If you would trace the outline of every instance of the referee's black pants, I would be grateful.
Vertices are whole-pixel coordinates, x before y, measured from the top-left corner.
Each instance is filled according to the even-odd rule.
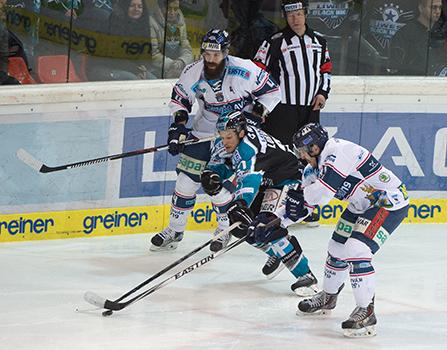
[[[320,110],[313,111],[311,106],[306,106],[288,105],[280,103],[275,108],[267,117],[265,122],[263,125],[263,130],[280,141],[284,144],[292,146],[292,137],[300,128],[308,123],[314,122],[315,123],[319,123],[320,117]]]

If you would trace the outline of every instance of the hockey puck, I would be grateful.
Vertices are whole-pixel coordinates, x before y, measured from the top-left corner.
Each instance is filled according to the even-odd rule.
[[[112,310],[107,310],[102,313],[102,315],[105,317],[110,316],[114,313],[113,312]]]

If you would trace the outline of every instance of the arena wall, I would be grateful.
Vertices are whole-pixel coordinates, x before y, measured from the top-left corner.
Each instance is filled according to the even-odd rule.
[[[40,85],[0,88],[0,182],[0,242],[154,232],[164,227],[168,221],[170,196],[174,186],[176,159],[165,152],[158,152],[91,166],[44,174],[39,173],[18,159],[16,155],[17,150],[22,148],[47,165],[54,166],[164,144],[170,120],[168,106],[173,80],[116,82]],[[447,80],[432,78],[346,77],[334,77],[331,95],[321,119],[331,135],[357,142],[370,149],[380,161],[404,180],[412,200],[408,222],[417,223],[447,223]],[[199,195],[200,203],[190,217],[188,229],[209,229],[214,226],[214,215],[205,195]],[[344,207],[342,203],[335,201],[321,209],[322,223],[335,223]]]

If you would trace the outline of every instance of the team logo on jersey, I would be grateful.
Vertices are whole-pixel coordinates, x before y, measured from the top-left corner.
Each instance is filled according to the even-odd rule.
[[[323,22],[330,29],[334,29],[340,26],[348,16],[349,12],[349,3],[352,1],[343,1],[339,2],[331,1],[322,1],[318,2],[314,2],[309,4],[309,17],[317,18]]]
[[[388,173],[384,172],[383,172],[379,174],[379,179],[381,182],[388,183],[391,179]]]
[[[219,92],[215,94],[216,100],[219,102],[223,102],[224,100],[224,95],[220,92]]]
[[[367,185],[361,186],[361,190],[366,193],[366,197],[370,202],[371,206],[389,208],[393,206],[393,205],[389,200],[386,191],[378,190],[373,187],[374,186]]]
[[[413,11],[403,11],[398,4],[389,3],[391,4],[384,4],[374,9],[374,18],[370,20],[369,29],[375,39],[381,47],[383,49],[388,48],[393,37],[401,28],[405,26],[407,22],[413,19],[414,15]]]
[[[216,100],[219,102],[223,102],[224,100],[224,96],[222,92],[219,92],[215,94]]]

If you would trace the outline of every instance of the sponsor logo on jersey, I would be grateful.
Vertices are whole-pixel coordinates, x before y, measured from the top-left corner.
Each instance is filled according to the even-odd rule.
[[[206,163],[205,161],[201,161],[183,154],[182,154],[177,165],[177,169],[182,170],[188,173],[196,175],[200,175],[203,170],[205,167]]]
[[[247,70],[243,68],[239,67],[231,66],[227,68],[227,74],[230,75],[238,76],[246,80],[248,80],[250,77],[251,73]]]
[[[388,174],[389,173],[383,172],[379,174],[379,179],[381,182],[388,183],[391,179],[390,175]]]
[[[209,103],[204,100],[203,99],[204,105],[204,109],[207,111],[220,115],[236,110],[240,111],[241,110],[248,104],[248,100],[244,98],[240,98],[232,102],[223,103],[219,102],[219,104],[215,104]]]
[[[206,92],[206,89],[201,87],[199,86],[201,85],[199,85],[201,81],[199,81],[195,83],[191,88],[194,93],[201,92],[203,94],[207,93]]]

